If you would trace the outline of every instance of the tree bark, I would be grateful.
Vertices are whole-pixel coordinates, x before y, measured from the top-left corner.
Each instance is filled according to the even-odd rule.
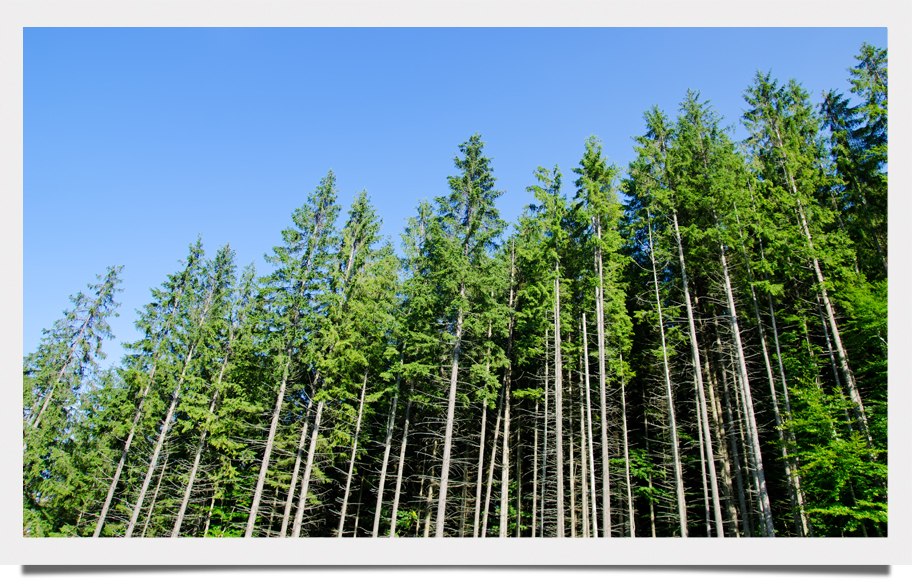
[[[723,269],[724,283],[733,337],[746,407],[747,419],[752,434],[751,443],[755,460],[755,471],[759,486],[761,515],[765,524],[766,536],[775,536],[771,508],[762,461],[757,429],[744,353],[741,341],[736,308],[734,302],[724,249],[720,242],[721,258]]]
[[[595,474],[594,449],[594,441],[592,427],[593,422],[592,417],[592,409],[590,393],[590,387],[589,356],[587,346],[588,337],[585,311],[582,315],[583,333],[583,354],[585,381],[585,398],[587,426],[587,433],[589,445],[588,453],[589,457],[590,490],[592,519],[591,521],[592,537],[598,537],[597,500]]]
[[[698,342],[696,332],[693,310],[690,297],[689,285],[683,251],[683,245],[677,218],[676,210],[672,209],[672,214],[682,275],[682,282],[685,298],[685,304],[687,312],[693,365],[695,371],[696,387],[701,408],[703,435],[713,499],[713,509],[715,520],[716,535],[720,537],[724,536],[723,529],[723,524],[719,499],[713,452],[709,435],[708,420],[706,413],[706,409]]]
[[[440,486],[437,509],[437,517],[435,533],[435,537],[440,538],[444,537],[446,502],[447,491],[451,458],[451,454],[457,383],[459,364],[460,347],[463,330],[463,310],[460,304],[457,316],[455,341],[453,349],[451,375],[449,389],[446,428],[445,426],[444,448],[441,467]],[[465,300],[465,285],[463,281],[460,285],[460,298]]]
[[[397,477],[391,517],[390,539],[395,537],[396,528],[398,517],[398,508],[402,481],[403,469],[406,451],[410,417],[410,411],[412,400],[412,396],[414,389],[414,380],[410,380],[410,392],[405,414],[403,434],[397,471]]]
[[[301,483],[301,489],[300,498],[296,512],[293,528],[292,537],[299,538],[303,518],[303,514],[306,504],[310,478],[312,471],[315,451],[325,399],[318,402],[316,416],[312,433],[305,470]]]
[[[309,424],[309,418],[313,400],[309,398],[307,403],[304,423],[296,450],[294,467],[292,471],[292,478],[289,485],[280,533],[281,538],[287,537],[287,528],[290,518],[291,510],[294,503],[294,495],[296,490],[301,461],[302,456]]]
[[[599,286],[596,290],[597,332],[598,338],[599,389],[600,403],[601,427],[602,492],[603,510],[602,524],[603,536],[611,537],[610,493],[610,465],[608,456],[607,413],[605,354],[604,286],[603,266],[601,251],[601,230],[599,217],[594,217],[597,238],[596,253],[596,264],[599,277]]]
[[[397,373],[396,389],[393,400],[387,427],[387,434],[384,447],[384,454],[377,494],[377,500],[374,517],[372,532],[372,537],[377,538],[379,534],[380,519],[386,476],[388,465],[395,414],[397,407],[401,376],[401,373]]]
[[[554,315],[555,340],[554,347],[555,383],[556,460],[557,502],[557,537],[562,539],[565,535],[564,488],[563,446],[562,411],[562,375],[563,371],[561,355],[560,319],[559,271],[556,267]]]
[[[172,395],[170,406],[161,429],[148,469],[125,534],[125,538],[130,538],[135,527],[144,499],[146,493],[166,436],[168,432],[180,394],[180,390],[187,370],[194,354],[194,347],[192,346],[185,361],[185,363],[178,382]]]
[[[659,327],[662,347],[663,361],[671,438],[672,442],[672,453],[679,521],[681,536],[686,538],[688,534],[686,508],[683,486],[682,470],[680,461],[677,426],[675,419],[673,398],[664,328],[656,266],[653,248],[651,222],[647,214],[650,255],[654,281],[656,301],[659,320]]]
[[[168,459],[166,454],[155,489],[152,496],[152,500],[144,522],[144,525],[140,536],[145,538],[146,533],[156,502],[164,474],[166,470]]]
[[[362,387],[359,402],[359,406],[354,437],[353,439],[351,455],[347,477],[345,490],[337,534],[337,538],[342,538],[344,531],[344,524],[347,511],[348,500],[356,456],[362,418],[368,373],[365,370],[364,374]]]
[[[288,349],[286,355],[287,358],[283,370],[283,376],[278,393],[267,439],[266,446],[259,473],[251,507],[245,532],[245,538],[251,538],[253,534],[259,506],[261,499],[270,458],[275,439],[280,414],[286,388],[289,371],[291,355],[290,349]]]

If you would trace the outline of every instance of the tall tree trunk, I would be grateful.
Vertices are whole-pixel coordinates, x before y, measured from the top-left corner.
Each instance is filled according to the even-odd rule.
[[[208,425],[204,425],[200,438],[193,464],[182,501],[172,532],[171,537],[175,538],[179,537],[180,531],[197,473],[208,432]],[[209,407],[208,418],[212,417],[220,396],[219,390],[222,384],[223,377],[228,363],[231,351],[231,344],[234,336],[233,329],[229,337],[229,343],[226,352],[216,383],[216,387]]]
[[[448,398],[447,417],[445,431],[443,457],[441,467],[440,486],[437,510],[437,517],[435,533],[435,537],[440,538],[444,537],[446,502],[447,491],[451,458],[452,438],[453,432],[460,348],[463,331],[463,310],[461,304],[458,310],[456,325],[456,331],[452,357],[452,364]],[[460,299],[465,300],[465,282],[460,282]]]
[[[805,530],[805,536],[809,536],[811,532],[811,526],[805,511],[805,502],[803,496],[798,469],[796,437],[791,426],[792,417],[789,396],[788,384],[786,379],[781,351],[774,307],[771,294],[767,293],[773,335],[779,372],[783,388],[783,399],[785,407],[785,418],[788,423],[786,432],[791,450],[789,457],[792,467],[792,472],[798,493],[798,501],[802,525]]]
[[[651,529],[651,537],[656,539],[656,531],[655,514],[654,501],[651,493],[649,496],[650,523]],[[647,459],[650,453],[649,446],[649,430],[648,413],[644,413],[644,426],[646,450]],[[651,470],[647,472],[647,485],[650,491],[653,489],[652,472]]]
[[[493,478],[494,469],[496,462],[497,448],[500,432],[500,427],[502,415],[505,385],[503,386],[498,396],[497,413],[495,424],[495,430],[493,439],[487,479],[484,509],[482,515],[480,535],[482,538],[486,538],[489,519],[489,511],[492,494]]]
[[[792,459],[787,449],[785,436],[782,429],[783,423],[780,413],[773,372],[765,337],[765,333],[754,286],[752,272],[744,243],[744,238],[738,215],[737,205],[734,207],[741,245],[742,256],[745,263],[751,297],[757,322],[763,357],[767,376],[769,384],[778,439],[781,444],[780,449],[784,463],[784,467],[789,488],[791,508],[794,518],[795,532],[800,537],[807,536],[807,521],[804,513],[803,500],[797,481]]]
[[[414,389],[414,378],[410,382],[410,391],[405,414],[403,434],[397,471],[397,477],[392,510],[391,513],[391,519],[390,538],[395,538],[396,526],[398,518],[398,509],[406,451],[410,416],[410,411]]]
[[[626,401],[626,376],[623,368],[620,373],[621,385],[621,408],[625,470],[625,476],[627,492],[628,508],[628,515],[629,537],[636,537],[635,525],[634,510],[630,472],[630,465],[628,443],[627,412]],[[623,355],[622,352],[619,356],[622,367],[623,367]]]
[[[377,494],[377,499],[372,530],[372,537],[376,539],[379,535],[380,518],[389,458],[395,414],[397,407],[401,376],[401,371],[397,375],[396,388],[390,412],[387,428],[387,434],[384,446],[384,452]],[[400,360],[400,365],[402,364],[402,360]]]
[[[603,267],[601,249],[601,235],[600,220],[597,215],[594,219],[597,238],[598,242],[596,246],[596,265],[599,278],[599,285],[596,291],[596,303],[598,347],[599,385],[601,423],[601,450],[602,472],[602,529],[605,537],[611,537],[610,492],[610,465],[608,455],[607,416],[608,411],[607,407],[605,357],[604,285]]]
[[[521,439],[521,426],[518,425],[515,431],[515,440],[516,452],[514,455],[516,463],[515,470],[516,478],[515,476],[517,494],[516,495],[516,516],[515,537],[521,537],[522,515],[521,507],[522,496],[522,459],[523,457],[521,452],[522,448]]]
[[[209,509],[208,509],[206,521],[204,529],[203,538],[207,536],[210,524],[215,501],[215,494],[213,494],[211,500]]]
[[[515,306],[514,298],[515,252],[514,245],[511,241],[511,270],[510,289],[508,306],[510,314],[508,325],[508,343],[506,355],[507,365],[504,373],[503,396],[504,422],[504,442],[502,450],[501,501],[501,512],[499,532],[500,537],[506,537],[508,509],[509,485],[509,465],[510,453],[509,446],[510,428],[512,365],[513,334],[515,315],[513,311]],[[517,502],[521,496],[519,486],[517,488]],[[517,535],[519,531],[519,522],[517,521]],[[491,329],[489,325],[488,333],[490,338]],[[517,519],[519,518],[519,511],[517,511]]]
[[[305,470],[301,483],[301,489],[300,498],[296,512],[292,533],[292,537],[299,538],[302,524],[304,510],[306,505],[310,478],[312,471],[315,452],[323,409],[325,401],[321,399],[318,403],[317,410],[306,463]]]
[[[590,537],[589,505],[588,492],[588,481],[587,483],[588,471],[587,459],[588,453],[588,442],[586,434],[585,407],[581,400],[580,407],[580,426],[581,448],[580,460],[581,466],[581,498],[582,536],[586,538]]]
[[[568,420],[569,428],[568,440],[569,454],[570,516],[570,534],[571,538],[577,538],[576,491],[575,481],[576,477],[576,467],[574,449],[574,444],[573,417],[572,411],[574,406],[572,404],[569,408],[569,416]],[[573,392],[572,387],[573,383],[568,369],[569,400],[573,401]]]
[[[586,328],[586,313],[583,311],[583,368],[585,376],[586,402],[586,427],[589,444],[589,493],[592,500],[592,537],[598,537],[598,509],[596,500],[597,496],[595,492],[595,440],[592,436],[592,400],[590,396],[591,391],[589,388],[589,358],[588,341],[589,333]]]
[[[703,494],[705,515],[706,537],[712,537],[712,518],[709,505],[709,495],[707,487],[706,472],[706,462],[703,430],[702,413],[699,398],[695,397],[698,439],[700,451],[700,468]]]
[[[312,407],[313,399],[309,398],[306,406],[305,419],[301,432],[295,455],[295,463],[292,472],[292,478],[289,485],[280,533],[280,537],[284,539],[287,535],[287,527],[290,520],[291,509],[294,504],[294,497],[297,486],[297,482],[305,443],[309,425],[310,413]]]
[[[680,531],[683,538],[688,536],[686,508],[683,486],[682,470],[679,453],[679,447],[670,374],[664,328],[656,265],[653,248],[651,221],[647,214],[650,255],[654,281],[656,301],[659,320],[659,326],[662,348],[663,363],[671,438],[672,442],[672,453]]]
[[[762,462],[759,440],[744,353],[741,341],[736,309],[733,297],[730,279],[727,267],[724,246],[720,243],[721,258],[723,269],[724,284],[728,306],[728,311],[732,327],[732,332],[746,407],[747,419],[752,435],[751,440],[759,488],[761,514],[764,522],[767,536],[775,536],[771,509]]]
[[[716,396],[716,381],[709,364],[710,359],[708,352],[704,351],[704,370],[706,374],[709,394],[709,406],[712,412],[712,420],[713,434],[721,452],[722,470],[722,496],[730,524],[729,530],[730,536],[735,537],[739,536],[738,515],[734,505],[734,494],[732,480],[729,446],[726,441],[726,430],[723,422],[720,404]]]
[[[485,448],[485,437],[487,417],[487,398],[483,398],[480,439],[479,444],[479,452],[475,498],[473,533],[473,538],[478,537],[479,522],[481,511],[482,485],[484,472],[483,463]]]
[[[559,271],[556,266],[554,316],[555,340],[554,344],[555,384],[556,459],[557,503],[557,537],[562,539],[565,535],[565,528],[563,466],[562,391],[562,376],[563,370],[561,357],[560,318]]]
[[[725,429],[729,435],[731,452],[734,465],[733,470],[735,474],[738,498],[744,526],[745,536],[750,537],[752,527],[745,497],[745,492],[735,430],[734,418],[730,401],[727,374],[721,350],[721,341],[716,323],[713,322],[716,335],[717,360],[721,372],[722,384],[722,392],[727,429]]]
[[[535,410],[535,422],[533,430],[533,497],[532,514],[531,537],[535,538],[538,530],[537,526],[538,522],[539,501],[538,494],[538,439],[538,417],[539,403],[536,399]]]
[[[278,392],[262,461],[249,514],[244,537],[251,538],[254,531],[258,510],[262,495],[276,433],[282,405],[285,393],[289,371],[292,350],[288,349],[286,355],[287,359],[284,366],[282,379]]]
[[[708,420],[706,409],[699,350],[693,311],[690,296],[689,285],[683,251],[683,245],[677,218],[676,210],[672,209],[672,214],[679,259],[681,267],[683,289],[687,314],[691,347],[691,354],[695,375],[697,392],[700,403],[704,441],[713,500],[713,511],[715,519],[716,535],[720,537],[724,535],[723,530],[723,523],[719,498],[713,451],[709,434]]]
[[[125,533],[125,538],[130,538],[137,522],[138,518],[148,487],[165,439],[171,424],[176,407],[185,375],[194,354],[194,347],[191,346],[178,382],[172,395],[171,403],[163,424],[143,483],[130,520]]]
[[[199,441],[191,470],[178,513],[171,535],[172,539],[179,537],[181,527],[184,518],[200,463],[203,450],[205,446],[205,441],[208,434],[208,428],[204,427]],[[219,394],[217,387],[209,407],[209,418],[213,415],[218,400]],[[221,384],[221,373],[218,384]]]
[[[426,517],[424,531],[424,538],[429,538],[430,534],[430,528],[432,512],[433,492],[433,487],[434,485],[433,480],[429,480],[428,490],[427,505]],[[436,453],[439,441],[435,439],[431,458],[432,462],[436,457]]]
[[[354,437],[353,439],[351,455],[348,472],[337,534],[338,539],[342,537],[344,532],[344,524],[347,512],[348,501],[356,456],[362,418],[368,373],[365,370],[364,374],[362,388],[359,401],[359,406]]]
[[[800,221],[810,252],[810,256],[818,285],[832,333],[842,372],[848,388],[850,399],[853,404],[852,412],[859,429],[865,438],[868,448],[873,447],[873,441],[870,434],[863,404],[852,372],[849,365],[847,354],[842,344],[841,338],[836,322],[835,313],[827,293],[825,279],[821,270],[807,221],[803,205],[800,200],[794,177],[784,160],[786,155],[778,125],[773,123],[780,155],[783,159],[783,168],[786,174],[795,199],[797,203],[797,211]]]
[[[502,452],[502,462],[500,510],[499,537],[504,538],[507,536],[507,524],[509,492],[509,452],[510,418],[510,394],[509,381],[505,382],[504,407],[504,428]]]
[[[167,454],[163,461],[162,468],[159,475],[155,489],[152,496],[152,500],[144,522],[144,525],[140,536],[145,538],[146,533],[156,502],[165,471],[167,466],[168,459]]]
[[[545,526],[546,498],[547,480],[548,452],[549,393],[549,377],[548,330],[546,327],[545,336],[545,346],[544,350],[545,368],[544,435],[543,433],[542,462],[542,481],[540,536],[544,538]]]

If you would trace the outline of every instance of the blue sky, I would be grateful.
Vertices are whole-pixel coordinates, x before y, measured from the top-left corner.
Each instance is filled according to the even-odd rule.
[[[606,155],[623,168],[633,156],[633,137],[643,132],[643,112],[655,104],[673,117],[688,88],[701,91],[730,124],[738,125],[744,105],[742,95],[758,69],[781,79],[796,78],[818,102],[822,91],[832,88],[848,93],[847,70],[863,41],[887,47],[886,28],[521,29],[513,28],[192,29],[26,28],[24,34],[23,351],[35,350],[42,334],[70,305],[68,298],[112,264],[124,264],[121,316],[111,324],[117,338],[105,346],[113,363],[123,354],[118,344],[140,338],[133,326],[135,311],[151,299],[149,291],[175,270],[199,233],[210,256],[227,242],[237,251],[239,266],[253,262],[265,273],[264,254],[277,244],[290,216],[331,167],[336,172],[343,207],[366,188],[384,221],[383,233],[396,241],[419,200],[445,194],[458,146],[476,132],[482,135],[498,181],[502,217],[513,222],[531,198],[526,192],[537,166],[561,166],[568,189],[588,135],[601,137]]]

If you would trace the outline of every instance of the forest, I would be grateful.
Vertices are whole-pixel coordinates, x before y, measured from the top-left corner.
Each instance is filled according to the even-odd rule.
[[[478,133],[459,145],[446,195],[418,203],[397,248],[380,234],[382,218],[365,190],[343,211],[333,171],[326,174],[293,212],[279,244],[265,254],[269,272],[238,266],[228,245],[207,254],[198,238],[134,320],[141,337],[118,363],[102,367],[123,266],[111,266],[83,291],[23,360],[23,537],[883,537],[888,535],[887,502],[887,50],[864,43],[848,72],[852,96],[824,91],[817,106],[801,83],[758,72],[744,92],[743,141],[698,92],[688,91],[672,116],[655,106],[645,111],[633,161],[624,169],[607,159],[597,136],[584,141],[577,168],[538,167],[530,177],[528,204],[514,225],[500,218],[495,170]]]

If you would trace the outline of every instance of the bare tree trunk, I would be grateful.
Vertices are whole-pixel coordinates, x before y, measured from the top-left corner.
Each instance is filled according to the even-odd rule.
[[[568,417],[569,431],[568,445],[569,447],[569,474],[570,496],[570,534],[571,538],[577,538],[577,533],[576,497],[575,477],[576,479],[575,465],[573,421],[572,412],[573,407],[571,404]],[[570,387],[570,401],[573,402],[572,385],[572,380],[569,376],[568,371],[568,383]]]
[[[509,492],[509,446],[510,424],[510,395],[509,380],[505,381],[504,408],[504,428],[502,454],[502,462],[500,516],[499,537],[504,538],[507,536],[507,524]]]
[[[480,536],[486,539],[489,517],[490,500],[492,496],[493,476],[496,458],[498,441],[500,433],[500,429],[503,407],[504,391],[505,387],[502,387],[501,391],[498,397],[497,414],[495,425],[495,431],[492,443],[492,448],[489,465],[483,514],[482,518]]]
[[[287,537],[287,528],[290,518],[291,510],[294,503],[294,499],[303,451],[306,440],[306,436],[308,432],[309,418],[313,400],[310,398],[307,403],[305,421],[302,428],[300,437],[295,456],[295,463],[292,472],[292,478],[289,485],[280,533],[281,538]]]
[[[562,539],[565,535],[565,528],[563,466],[562,391],[562,376],[563,370],[561,356],[560,319],[559,270],[555,268],[557,276],[555,280],[554,324],[555,332],[554,354],[555,362],[555,402],[556,440],[557,520],[557,537]]]
[[[544,355],[545,363],[545,380],[544,425],[542,463],[542,481],[541,509],[540,536],[544,538],[545,518],[545,492],[547,484],[548,442],[549,399],[549,376],[548,335],[548,329],[546,328]]]
[[[651,530],[651,537],[656,538],[656,533],[655,514],[654,503],[651,493],[649,499],[650,520]],[[646,449],[647,458],[649,455],[649,430],[648,413],[644,415],[644,425]],[[647,472],[647,484],[650,490],[652,490],[652,472],[651,470]]]
[[[706,448],[707,463],[713,499],[713,507],[716,527],[716,535],[720,537],[724,536],[723,523],[719,498],[713,451],[709,434],[708,421],[706,410],[700,358],[693,311],[690,296],[689,285],[683,251],[683,245],[678,224],[676,211],[672,210],[673,223],[674,225],[682,276],[682,282],[685,298],[685,305],[687,310],[692,360],[695,373],[696,387],[700,404],[702,418],[703,438]]]
[[[215,500],[215,495],[213,494],[208,512],[204,529],[203,538],[207,536],[211,520],[211,517],[214,506]]]
[[[381,513],[385,482],[388,465],[395,414],[397,407],[401,377],[401,373],[397,373],[396,389],[391,408],[387,428],[387,434],[384,447],[384,454],[377,494],[377,499],[372,530],[372,537],[377,538],[379,534],[380,517]]]
[[[771,509],[762,462],[760,446],[747,371],[737,318],[736,308],[734,302],[724,249],[720,242],[721,257],[726,295],[728,303],[728,310],[732,327],[732,331],[744,395],[748,424],[752,434],[751,443],[755,460],[756,474],[758,480],[761,512],[765,526],[767,536],[775,536]]]
[[[581,401],[580,408],[580,425],[581,447],[580,461],[581,463],[581,496],[582,536],[586,538],[590,537],[588,487],[587,477],[588,469],[587,463],[588,449],[588,442],[586,434],[585,407]]]
[[[626,376],[623,368],[620,374],[621,378],[621,409],[625,466],[625,475],[627,492],[628,510],[629,536],[636,537],[633,500],[630,473],[630,465],[628,443],[628,435],[625,387],[626,381]],[[619,355],[621,364],[623,367],[623,353]]]
[[[245,532],[245,538],[251,538],[253,534],[260,502],[276,433],[281,409],[284,397],[290,365],[291,353],[289,348],[286,354],[287,358],[284,366],[282,379],[278,393],[263,457]]]
[[[708,352],[704,351],[704,366],[706,374],[709,393],[709,406],[712,412],[712,425],[715,438],[721,451],[722,465],[722,478],[721,482],[723,489],[722,494],[726,511],[730,522],[729,532],[731,537],[739,537],[738,515],[734,505],[734,489],[732,481],[729,446],[726,442],[726,432],[724,424],[721,418],[722,414],[720,404],[715,394],[715,380],[710,368]]]
[[[194,347],[192,346],[185,361],[182,372],[174,391],[172,395],[171,403],[163,424],[142,486],[129,523],[125,533],[125,537],[130,538],[135,527],[148,487],[165,439],[169,429],[179,397],[181,387],[187,370],[194,354]]]
[[[868,448],[873,447],[873,441],[870,434],[863,404],[858,391],[854,376],[850,368],[847,355],[842,343],[835,317],[835,313],[827,293],[825,280],[817,258],[813,240],[807,222],[804,209],[799,197],[794,178],[787,163],[782,163],[797,204],[797,211],[803,231],[809,247],[811,259],[822,299],[831,329],[842,373],[845,379],[853,406],[852,411],[856,422],[866,441]],[[774,123],[773,126],[775,131],[780,154],[784,159],[786,155],[778,125]]]
[[[539,504],[538,499],[538,412],[539,404],[536,400],[535,411],[535,423],[533,433],[534,442],[533,443],[533,495],[532,518],[531,537],[535,539],[537,530]]]
[[[675,478],[677,503],[681,536],[688,537],[687,526],[686,504],[684,496],[682,472],[679,454],[679,448],[670,375],[661,304],[655,259],[653,249],[651,222],[647,215],[647,221],[649,237],[650,257],[654,281],[657,308],[659,319],[659,326],[662,348],[665,381],[672,446],[673,465]]]
[[[440,486],[437,510],[437,517],[435,537],[440,538],[444,537],[446,500],[451,459],[452,437],[453,432],[460,347],[463,330],[463,311],[460,305],[457,316],[455,340],[453,349],[451,374],[448,399],[447,418],[445,430],[444,447],[441,467]],[[465,284],[460,282],[460,299],[465,300]]]
[[[506,355],[507,365],[504,375],[503,396],[504,422],[504,442],[502,450],[501,501],[501,511],[499,536],[503,538],[507,537],[507,526],[509,491],[509,468],[510,450],[509,450],[511,399],[513,333],[514,323],[514,276],[515,250],[511,242],[511,274],[509,304],[510,316],[508,324],[508,343]],[[517,502],[521,495],[519,486],[517,488]],[[519,533],[519,524],[517,520],[517,534]],[[517,509],[517,519],[520,517]],[[489,325],[489,339],[491,330]]]
[[[788,384],[785,375],[774,308],[771,294],[767,292],[768,303],[770,311],[771,323],[779,372],[783,388],[783,399],[785,407],[785,417],[789,425],[786,431],[789,445],[792,449],[789,458],[792,465],[792,472],[796,486],[801,522],[807,536],[811,536],[811,526],[805,511],[805,505],[798,471],[796,438],[791,426],[791,410],[789,398]]]
[[[709,495],[707,487],[706,472],[706,461],[703,431],[702,413],[699,398],[695,397],[698,437],[700,452],[700,467],[704,504],[705,515],[706,537],[712,537],[712,518],[709,505]]]
[[[119,480],[138,425],[141,418],[144,405],[152,386],[156,369],[154,362],[150,372],[149,380],[143,392],[128,436],[122,451],[103,506],[92,537],[99,537],[104,525],[111,502]]]
[[[484,471],[483,468],[484,449],[485,439],[487,408],[487,398],[483,398],[481,428],[479,447],[479,453],[475,499],[474,519],[473,532],[473,537],[478,537],[478,531],[481,508],[481,500],[482,494],[481,490]]]
[[[794,518],[795,532],[800,537],[807,536],[807,524],[800,489],[797,482],[792,459],[789,454],[785,442],[785,436],[782,428],[783,422],[780,414],[773,372],[766,343],[765,334],[753,282],[752,272],[743,240],[743,236],[736,206],[735,207],[735,215],[738,226],[742,254],[746,268],[752,302],[757,320],[759,334],[765,367],[769,384],[778,439],[782,443],[780,447],[784,463],[784,467],[789,488],[791,507]]]
[[[194,461],[179,511],[170,537],[175,538],[179,537],[181,526],[188,506],[191,493],[199,466],[207,435],[209,426],[205,425],[201,434]],[[233,336],[233,332],[229,337],[229,345],[225,356],[216,382],[216,386],[209,409],[208,418],[212,417],[220,396],[219,390],[228,363]]]
[[[306,505],[309,482],[313,467],[313,463],[320,425],[321,418],[325,400],[320,400],[317,406],[317,410],[306,463],[305,470],[301,483],[301,492],[292,533],[292,537],[299,538],[303,517],[303,513]]]
[[[398,516],[398,509],[401,487],[407,442],[410,417],[410,410],[414,388],[414,380],[410,380],[410,391],[409,398],[406,409],[402,441],[397,472],[397,478],[391,515],[391,519],[390,538],[395,537],[396,527]]]
[[[516,464],[515,468],[516,478],[515,476],[517,494],[516,495],[516,520],[515,537],[521,537],[521,530],[522,514],[521,510],[522,492],[522,447],[520,435],[521,431],[519,425],[515,432],[515,441],[516,451],[515,458]]]
[[[424,538],[429,538],[432,512],[433,492],[433,488],[434,484],[432,480],[429,482],[427,502],[427,507],[424,534]],[[438,445],[438,441],[434,440],[434,446],[431,457],[432,461],[436,458],[436,453]]]
[[[357,450],[358,440],[360,433],[361,422],[363,411],[367,380],[367,370],[364,374],[362,388],[359,401],[359,406],[354,437],[353,439],[351,455],[342,506],[337,534],[338,539],[342,537],[344,532],[344,524],[347,511],[347,507]]]
[[[601,442],[603,515],[602,522],[602,529],[605,537],[611,537],[610,492],[610,465],[608,455],[606,383],[607,378],[605,368],[605,331],[604,308],[604,284],[603,267],[601,251],[601,233],[599,217],[594,218],[598,243],[596,247],[596,264],[599,277],[599,286],[596,290],[596,303],[598,347],[599,385],[601,423]]]
[[[585,311],[582,315],[583,333],[583,357],[585,380],[585,397],[587,433],[589,445],[588,452],[589,457],[590,489],[592,518],[591,523],[592,533],[592,537],[598,537],[597,500],[595,474],[594,449],[594,441],[592,427],[593,422],[589,380],[590,376],[589,368],[588,337]]]
[[[152,496],[152,500],[144,522],[144,525],[140,536],[145,538],[146,533],[156,502],[164,474],[166,470],[168,459],[167,454],[163,461],[162,468],[159,475],[155,489]]]

